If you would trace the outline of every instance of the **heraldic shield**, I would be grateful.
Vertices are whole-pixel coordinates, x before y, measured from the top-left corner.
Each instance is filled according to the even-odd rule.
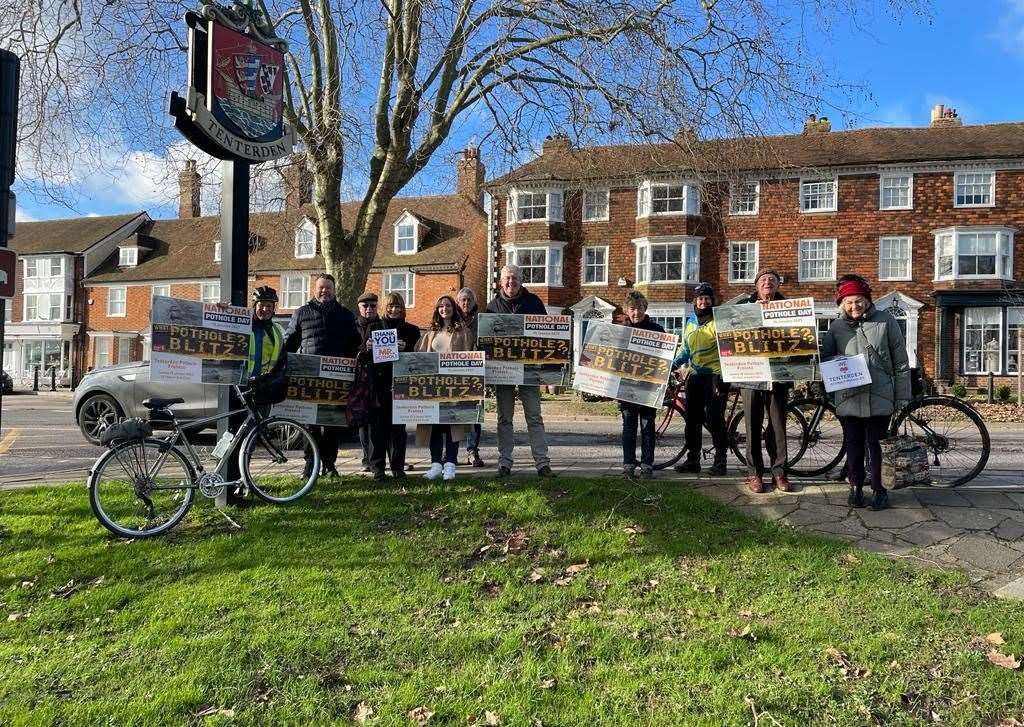
[[[218,23],[211,23],[212,37],[209,46],[209,110],[219,122],[229,130],[254,142],[277,140],[282,135],[283,101],[283,52]]]

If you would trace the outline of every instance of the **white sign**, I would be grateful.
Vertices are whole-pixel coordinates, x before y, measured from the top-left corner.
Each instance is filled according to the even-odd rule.
[[[390,362],[397,361],[399,357],[397,334],[397,329],[372,330],[372,350],[374,363]]]
[[[720,360],[722,380],[731,383],[764,383],[773,380],[770,365],[770,359],[747,356],[722,356]]]
[[[763,318],[763,326],[768,327],[788,327],[815,326],[814,300],[812,296],[800,298],[766,301],[760,302]]]
[[[845,357],[837,357],[828,361],[822,361],[820,365],[822,379],[827,392],[831,392],[863,386],[872,383],[864,353],[853,356]]]

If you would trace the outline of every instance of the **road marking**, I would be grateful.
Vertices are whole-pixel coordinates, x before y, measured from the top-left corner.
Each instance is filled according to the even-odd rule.
[[[19,428],[12,428],[0,441],[0,454],[6,454],[18,437],[19,432]]]

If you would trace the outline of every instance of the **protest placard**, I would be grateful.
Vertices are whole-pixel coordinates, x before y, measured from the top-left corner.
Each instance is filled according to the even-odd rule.
[[[391,362],[396,361],[399,356],[397,333],[397,329],[372,330],[372,354],[374,363]]]
[[[825,390],[830,393],[836,391],[863,386],[871,383],[871,378],[865,354],[859,354],[846,357],[841,356],[820,363],[821,375]]]
[[[573,389],[648,407],[660,407],[663,401],[671,369],[671,364],[679,339],[676,335],[612,324],[604,321],[590,321],[573,380]]]
[[[350,392],[355,378],[356,360],[352,358],[322,356],[288,353],[285,400],[274,405],[272,414],[288,417],[305,424],[331,426],[344,426],[348,425],[347,408]]]
[[[249,355],[249,340],[252,324],[251,311],[247,308],[193,301],[162,296],[154,296],[152,306],[152,343],[150,377],[153,382],[182,383],[206,383],[227,385],[242,383]]]
[[[765,385],[773,382],[811,380],[818,378],[816,360],[818,351],[813,298],[804,298],[719,306],[713,309],[723,381]]]
[[[478,348],[486,354],[486,377],[489,385],[516,385],[533,386],[566,384],[571,356],[572,318],[568,316],[507,314],[480,314],[478,318]]]
[[[393,365],[392,413],[394,424],[474,424],[483,422],[483,402],[485,395],[485,355],[481,350],[445,353],[425,352],[402,353]]]

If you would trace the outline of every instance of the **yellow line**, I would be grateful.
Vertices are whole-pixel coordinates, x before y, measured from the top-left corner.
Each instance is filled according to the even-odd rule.
[[[20,430],[16,428],[12,428],[0,441],[0,455],[7,453],[17,438]]]

